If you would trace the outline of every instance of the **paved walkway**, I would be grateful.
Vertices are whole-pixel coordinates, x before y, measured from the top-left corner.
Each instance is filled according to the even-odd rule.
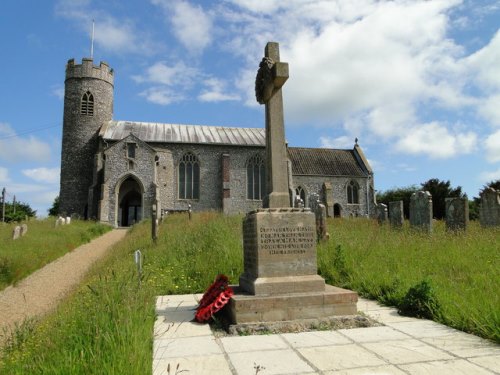
[[[358,302],[358,309],[385,325],[378,327],[252,336],[238,336],[215,338],[208,326],[190,322],[194,314],[193,310],[197,304],[194,296],[190,295],[158,296],[157,305],[158,316],[155,327],[153,375],[186,373],[193,374],[232,374],[245,375],[298,374],[302,375],[317,374],[430,374],[448,375],[467,374],[500,374],[500,346],[488,341],[430,321],[399,316],[395,309],[381,306],[375,302],[363,299]]]

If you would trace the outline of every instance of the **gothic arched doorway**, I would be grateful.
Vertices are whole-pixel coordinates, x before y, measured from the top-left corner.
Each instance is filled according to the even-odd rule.
[[[119,189],[118,198],[119,204],[117,222],[118,226],[130,226],[140,221],[143,217],[142,192],[141,186],[137,180],[132,177],[127,177],[121,184]]]
[[[333,207],[334,213],[334,217],[336,218],[341,217],[341,212],[342,208],[341,208],[340,204],[336,203],[336,205],[335,203]]]

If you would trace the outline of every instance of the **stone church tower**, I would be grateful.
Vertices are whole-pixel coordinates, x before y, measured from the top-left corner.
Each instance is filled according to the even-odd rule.
[[[91,188],[93,184],[95,169],[95,157],[99,142],[98,132],[101,126],[113,118],[113,100],[114,78],[113,70],[105,62],[101,62],[99,66],[93,66],[93,59],[83,58],[81,64],[75,64],[74,59],[70,59],[66,65],[63,128],[61,163],[60,196],[60,212],[67,215],[74,214],[87,218],[90,214],[91,207],[95,198]]]

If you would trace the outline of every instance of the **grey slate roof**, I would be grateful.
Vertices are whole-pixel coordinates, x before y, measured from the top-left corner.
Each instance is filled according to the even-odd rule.
[[[307,175],[330,176],[341,176],[366,177],[367,174],[359,163],[353,150],[326,149],[320,148],[303,148],[289,147],[288,150],[289,157],[292,163],[292,171],[294,175]]]
[[[100,135],[105,140],[117,141],[123,139],[131,133],[145,142],[152,143],[174,143],[209,144],[244,146],[265,146],[265,129],[261,128],[245,128],[210,126],[154,123],[123,121],[110,121],[101,128]]]

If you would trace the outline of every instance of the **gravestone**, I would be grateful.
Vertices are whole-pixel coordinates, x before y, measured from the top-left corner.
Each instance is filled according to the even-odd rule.
[[[396,201],[392,202],[389,202],[388,213],[388,215],[391,227],[399,228],[403,226],[404,218],[404,214],[403,201]]]
[[[20,237],[21,233],[21,227],[19,226],[15,226],[12,233],[12,240],[16,240]]]
[[[67,218],[66,216],[65,222],[68,226],[71,222],[71,218],[69,215]]]
[[[332,217],[334,216],[334,212],[333,205],[334,207],[333,194],[333,188],[331,183],[329,182],[324,182],[323,185],[323,191],[325,199],[325,203],[327,215],[328,217]]]
[[[326,206],[320,203],[317,206],[315,213],[316,217],[316,224],[317,240],[318,242],[323,241],[325,241],[329,239],[329,235],[327,231],[326,214]]]
[[[410,224],[413,228],[429,232],[429,234],[432,230],[432,218],[433,214],[432,205],[432,198],[431,194],[427,191],[419,191],[412,194],[410,200]]]
[[[382,224],[388,221],[388,214],[387,205],[386,205],[382,203],[378,203],[376,206],[376,210],[377,220],[379,224]]]
[[[481,192],[480,197],[480,208],[479,210],[480,222],[483,227],[500,226],[500,191],[496,190],[492,188],[486,188]]]
[[[25,236],[26,235],[28,231],[28,227],[27,224],[23,223],[21,226],[21,233],[20,231],[21,236]]]
[[[280,62],[278,43],[267,43],[265,50],[265,56],[260,64],[256,80],[256,96],[259,103],[266,105],[266,169],[268,173],[268,192],[264,208],[249,212],[243,221],[244,271],[230,301],[228,310],[233,324],[252,322],[279,321],[353,314],[357,312],[356,306],[357,294],[351,291],[327,285],[317,272],[315,215],[307,208],[291,208],[288,185],[282,98],[281,88],[288,77],[288,64]]]
[[[467,228],[469,223],[469,203],[467,198],[452,197],[454,198],[445,198],[446,222],[446,226],[447,230],[456,231],[463,230],[464,232]]]

